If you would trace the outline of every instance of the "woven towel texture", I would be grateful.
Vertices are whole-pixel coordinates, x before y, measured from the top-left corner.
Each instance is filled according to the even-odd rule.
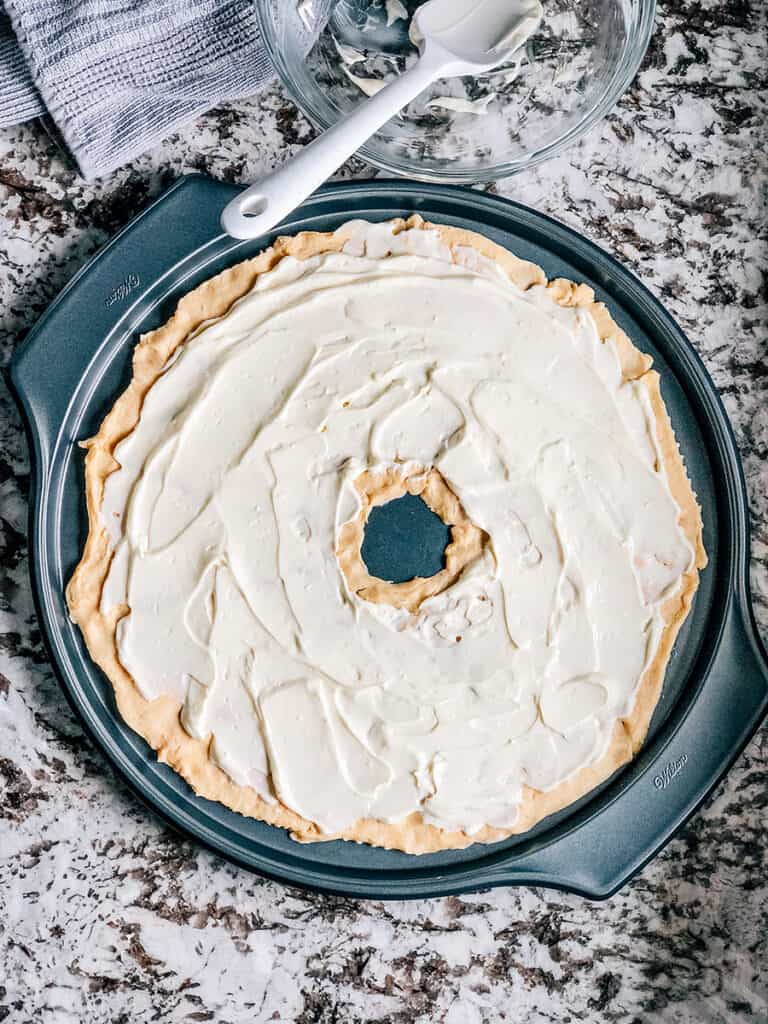
[[[258,92],[274,73],[261,39],[253,0],[2,0],[6,17],[0,16],[0,127],[15,124],[48,112],[56,123],[85,179],[99,178],[154,144],[213,105]]]

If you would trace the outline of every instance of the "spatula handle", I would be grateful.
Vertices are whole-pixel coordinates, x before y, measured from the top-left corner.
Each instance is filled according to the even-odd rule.
[[[235,238],[250,239],[264,235],[291,212],[314,191],[369,138],[383,125],[443,73],[450,72],[451,56],[435,44],[425,47],[423,55],[417,63],[359,106],[353,113],[337,123],[281,167],[246,190],[224,208],[220,222],[224,231]]]

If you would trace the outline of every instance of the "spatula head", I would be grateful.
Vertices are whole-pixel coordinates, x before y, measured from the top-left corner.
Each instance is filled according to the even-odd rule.
[[[415,14],[416,34],[423,37],[426,45],[432,40],[459,60],[478,69],[488,69],[502,62],[523,44],[539,25],[543,12],[540,0],[428,0]]]

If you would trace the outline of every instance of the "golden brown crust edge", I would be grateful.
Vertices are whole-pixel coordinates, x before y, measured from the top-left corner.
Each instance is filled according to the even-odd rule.
[[[340,527],[336,551],[337,559],[350,591],[365,600],[415,612],[425,600],[442,592],[454,583],[469,565],[480,557],[489,539],[486,533],[470,521],[458,499],[437,470],[402,472],[393,466],[382,472],[372,473],[366,469],[354,482],[360,504],[359,512]],[[372,508],[400,497],[406,493],[420,495],[430,509],[451,527],[451,541],[445,549],[445,567],[430,578],[416,577],[400,584],[377,579],[369,574],[361,553],[366,523]]]
[[[396,825],[364,818],[337,836],[329,836],[279,802],[267,803],[251,788],[235,784],[209,757],[210,741],[196,740],[186,733],[179,720],[180,705],[169,696],[147,702],[118,660],[115,636],[117,623],[127,609],[118,609],[108,616],[101,613],[100,598],[111,560],[111,547],[99,516],[105,479],[117,466],[113,453],[118,443],[136,427],[145,394],[161,374],[171,355],[199,325],[225,315],[232,305],[252,288],[259,275],[273,268],[286,255],[302,260],[323,252],[341,250],[348,236],[340,229],[333,233],[306,232],[280,239],[266,251],[217,275],[181,299],[173,317],[162,327],[142,337],[134,352],[132,380],[105,418],[96,436],[86,443],[85,482],[89,531],[82,558],[66,590],[71,617],[80,626],[91,657],[111,680],[120,716],[156,750],[158,759],[178,771],[198,795],[220,802],[238,812],[290,830],[302,842],[341,838],[416,854],[467,846],[475,842],[490,843],[527,830],[543,818],[579,799],[632,758],[644,739],[662,687],[666,667],[676,636],[690,608],[698,583],[698,571],[706,565],[700,512],[683,464],[650,358],[636,349],[589,287],[560,279],[548,283],[543,271],[476,233],[429,223],[417,216],[392,222],[395,233],[409,228],[437,230],[450,248],[467,246],[496,261],[520,289],[542,284],[557,304],[582,307],[594,316],[602,341],[615,345],[625,380],[639,381],[647,390],[655,421],[659,448],[670,489],[681,510],[680,522],[695,553],[693,566],[685,575],[678,593],[663,607],[665,626],[655,657],[642,676],[632,714],[618,721],[605,755],[547,793],[526,787],[515,827],[507,831],[486,827],[471,837],[462,831],[443,830],[424,822],[418,812]]]

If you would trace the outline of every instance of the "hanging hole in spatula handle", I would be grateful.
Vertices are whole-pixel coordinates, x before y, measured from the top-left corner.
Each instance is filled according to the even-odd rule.
[[[259,185],[254,185],[226,205],[221,217],[221,226],[226,233],[236,238],[248,238],[253,237],[254,227],[254,219],[262,217],[266,213],[269,203],[268,197],[264,194]]]

